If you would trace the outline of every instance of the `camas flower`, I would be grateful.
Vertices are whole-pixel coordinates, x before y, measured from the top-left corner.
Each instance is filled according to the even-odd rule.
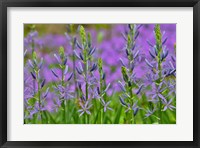
[[[168,101],[163,102],[165,106],[164,107],[163,111],[167,111],[165,110],[170,109],[172,112],[174,108],[175,109],[177,108],[170,103],[172,103],[172,99],[171,99],[167,102]]]
[[[109,110],[113,111],[113,109],[109,107],[108,107],[111,102],[112,101],[105,102],[102,98],[101,100],[103,107],[104,112],[107,112],[105,111]]]
[[[167,88],[166,87],[162,88],[163,84],[163,82],[161,82],[158,87],[155,86],[151,92],[150,95],[152,95],[152,100],[151,101],[156,103],[157,102],[159,101],[159,97],[162,101],[166,102],[166,98],[163,96],[162,92],[166,90]]]
[[[91,105],[89,105],[89,101],[85,101],[87,102],[84,104],[80,103],[81,109],[77,111],[81,113],[80,114],[79,116],[81,116],[85,113],[89,115],[91,115],[91,112],[88,110],[92,107],[92,103]]]

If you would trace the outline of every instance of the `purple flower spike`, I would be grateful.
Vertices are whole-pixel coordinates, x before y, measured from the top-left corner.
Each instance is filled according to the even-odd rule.
[[[146,58],[145,61],[149,67],[153,68],[153,66]]]
[[[129,56],[129,52],[127,48],[125,51],[126,51],[126,55]]]
[[[67,35],[69,34],[65,32],[65,36],[68,41],[72,40],[71,39],[69,35]]]
[[[82,101],[85,102],[86,102],[86,100],[85,96],[82,95],[81,98]]]
[[[139,109],[139,107],[137,106],[137,102],[135,102],[132,107],[133,112],[134,111],[133,115],[134,114],[135,117],[137,113]]]
[[[62,63],[61,62],[59,58],[55,53],[54,56],[58,63]]]
[[[138,112],[139,108],[136,108],[134,111],[134,115],[135,117]]]
[[[49,92],[49,86],[46,90],[46,91],[43,96],[43,98],[46,98]]]
[[[82,88],[80,81],[78,84],[79,89],[81,90]]]
[[[97,64],[95,62],[90,70],[90,72],[95,71],[97,68]]]
[[[161,61],[162,61],[166,58],[168,54],[168,49],[165,53],[165,50],[164,49],[162,55],[161,59],[162,57]]]
[[[67,81],[71,80],[72,76],[73,76],[73,72],[69,75],[69,79],[68,77]]]
[[[144,85],[141,85],[136,93],[138,95],[141,91]]]
[[[77,66],[76,68],[77,72],[81,75],[83,71],[81,71]]]
[[[66,57],[63,63],[63,65],[66,65],[67,61],[67,59]]]
[[[174,56],[171,56],[172,61],[175,62],[176,62],[176,60]]]
[[[170,109],[172,111],[174,111],[172,110],[177,108],[175,107],[172,105],[171,106],[172,100],[171,98],[169,101],[170,102],[164,102],[165,106],[163,110],[163,111],[167,111],[165,110]]]
[[[163,101],[166,102],[166,99],[162,94],[163,91],[167,89],[166,88],[165,86],[162,90],[162,87],[163,83],[159,83],[161,84],[157,87],[153,89],[152,94],[151,92],[152,98],[153,100],[151,101],[156,102],[160,99],[159,98]]]
[[[154,48],[153,44],[148,40],[147,41],[148,45]]]
[[[126,42],[127,40],[127,39],[124,33],[121,32],[122,36],[123,37]]]
[[[107,106],[112,102],[110,101],[109,100],[106,104],[105,101],[102,99],[101,99],[104,110],[105,113],[108,109],[109,110],[113,111],[113,109]]]
[[[165,38],[163,42],[162,43],[163,46],[166,42],[168,38]]]
[[[121,82],[122,81],[118,81],[119,87],[120,87],[122,91],[126,92],[126,90],[124,86]]]
[[[78,48],[83,49],[81,45],[80,45],[78,41],[76,41],[76,46],[77,44]]]
[[[146,115],[145,113],[145,118],[147,118],[154,114],[154,112],[157,110],[153,109],[155,110],[149,110],[148,108]]]
[[[105,73],[103,73],[102,78],[102,80],[105,80]]]
[[[45,79],[44,79],[41,84],[41,88],[43,88],[45,84]]]
[[[97,49],[94,47],[95,48],[90,48],[90,51],[89,49],[88,55],[92,55],[95,51]]]
[[[137,30],[138,30],[144,25],[140,24],[142,25],[137,25]]]
[[[31,72],[31,74],[34,80],[35,79],[36,79],[35,73]]]
[[[139,35],[139,34],[138,30],[135,36],[134,40],[136,40]]]
[[[122,65],[122,66],[126,67],[126,66],[123,60],[121,58],[119,59]]]
[[[79,59],[81,59],[77,52],[75,50],[73,51],[75,56]]]
[[[58,78],[58,76],[52,68],[51,71],[56,78]]]
[[[154,54],[150,51],[152,50],[149,50],[149,53],[153,59],[155,58]]]
[[[97,91],[98,95],[100,95],[100,91],[99,87],[97,87]]]
[[[135,59],[138,55],[140,51],[138,49],[136,53],[135,53],[133,58]]]
[[[127,106],[128,106],[125,102],[123,98],[120,96],[119,98],[122,105]]]
[[[109,90],[110,84],[111,83],[109,83],[104,91],[105,92],[107,92],[108,88]]]
[[[66,75],[68,71],[69,67],[67,66],[66,66],[64,71],[64,75]]]
[[[41,69],[43,62],[43,58],[41,58],[41,60],[38,66],[39,69]]]
[[[80,105],[82,109],[78,110],[79,113],[80,111],[80,115],[78,116],[81,116],[85,113],[89,115],[91,115],[91,112],[88,110],[93,106],[91,105],[88,106],[89,102],[88,101],[83,105],[81,102]]]
[[[83,55],[80,53],[80,56],[79,56],[82,61],[84,61]]]
[[[153,49],[157,57],[158,53],[156,47],[153,47]]]
[[[28,62],[29,66],[34,69],[34,67],[32,62],[29,58]]]
[[[81,63],[79,61],[78,65],[79,63],[79,69],[83,72],[84,71]]]
[[[135,49],[136,45],[134,44],[132,48],[132,51]]]
[[[74,37],[73,43],[75,46],[77,41],[76,37]]]
[[[170,75],[174,74],[176,71],[176,69],[174,69],[170,71]]]

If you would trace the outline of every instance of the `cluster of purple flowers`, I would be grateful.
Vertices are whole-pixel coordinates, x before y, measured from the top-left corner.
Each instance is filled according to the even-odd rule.
[[[175,108],[174,100],[176,99],[176,61],[175,52],[176,48],[175,41],[175,37],[161,31],[161,25],[139,25],[131,24],[127,25],[118,25],[114,26],[114,36],[109,41],[103,40],[101,41],[95,40],[95,36],[102,36],[91,30],[87,32],[83,26],[67,25],[67,33],[58,41],[45,43],[49,40],[52,40],[50,36],[39,37],[37,32],[33,28],[24,40],[24,46],[25,50],[24,55],[25,60],[24,71],[24,93],[25,119],[32,119],[35,115],[43,124],[48,117],[47,112],[57,112],[61,108],[63,124],[67,122],[66,107],[70,100],[75,100],[74,104],[78,109],[79,117],[84,117],[84,123],[89,123],[89,117],[95,112],[100,113],[101,123],[104,123],[104,113],[115,110],[112,106],[112,96],[117,93],[119,96],[118,102],[125,109],[126,119],[126,123],[137,123],[136,116],[140,110],[145,112],[144,119],[151,116],[156,118],[159,123],[163,123],[162,118],[162,113],[169,109],[174,112]],[[149,37],[146,41],[143,36],[148,32],[145,30],[152,30]],[[147,101],[149,105],[144,105],[142,97],[143,95],[147,96],[145,101]],[[58,52],[53,51],[50,55],[48,49],[58,48]],[[162,28],[168,28],[164,24]],[[104,35],[108,32],[102,31]],[[174,29],[176,25],[171,25]],[[167,44],[168,40],[171,43]]]

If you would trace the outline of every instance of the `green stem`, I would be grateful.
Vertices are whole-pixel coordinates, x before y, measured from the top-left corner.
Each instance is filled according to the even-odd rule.
[[[63,98],[62,97],[63,103],[62,101],[63,114],[63,118],[65,124],[66,122],[66,105],[65,107],[66,103],[66,100]],[[61,84],[64,88],[64,71],[62,67],[62,77]]]
[[[104,112],[102,108],[101,111],[101,124],[103,124],[103,118],[104,120],[103,116],[104,118]]]
[[[136,124],[136,122],[134,117],[134,113],[133,109],[131,113],[132,115],[132,124]]]
[[[85,120],[85,124],[87,124],[87,114],[85,113],[84,112],[85,116],[84,114]]]
[[[87,73],[88,69],[88,64],[87,59],[88,61],[87,57],[87,53],[86,49],[83,50],[84,54],[84,62],[85,66],[84,69],[85,77],[85,81],[86,85],[85,86],[85,91],[86,101],[88,101],[88,81],[87,83],[88,71]],[[85,115],[85,120],[87,124],[87,115]]]
[[[85,72],[84,70],[85,74],[85,81],[86,85],[85,86],[85,90],[86,100],[88,100],[88,81],[87,83],[88,71],[87,73],[88,69],[88,64],[87,59],[88,61],[87,57],[87,53],[85,48],[84,55],[84,61],[85,67],[84,68]]]
[[[162,67],[161,54],[162,48],[160,48],[158,54],[159,60],[158,58],[158,63],[159,77],[158,86],[157,86],[158,88],[160,84],[162,80],[161,81],[162,77]],[[162,124],[162,102],[160,96],[159,98],[159,116],[160,120],[158,120],[159,124]]]
[[[102,76],[102,72],[100,72],[100,80],[99,78],[100,84],[100,95],[103,91],[103,83]],[[100,107],[99,105],[100,109],[99,107],[100,111],[101,123],[102,125],[103,123],[103,115],[104,117],[103,113],[103,109],[101,109],[102,105],[101,107],[101,99],[100,101]]]
[[[32,53],[32,57],[35,50],[35,46],[33,38],[31,43]],[[35,80],[33,78],[33,92],[34,94],[32,95],[35,95]]]
[[[37,72],[37,80],[38,88],[38,92],[39,106],[39,113],[41,117],[41,123],[43,123],[43,119],[41,109],[41,97],[40,93],[41,93],[40,87],[39,76],[39,72]]]

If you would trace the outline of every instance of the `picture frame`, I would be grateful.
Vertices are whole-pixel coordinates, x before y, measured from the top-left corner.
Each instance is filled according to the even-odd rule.
[[[2,0],[0,4],[0,21],[1,19],[0,28],[0,66],[0,97],[0,103],[1,107],[0,114],[0,144],[2,148],[16,147],[117,147],[164,147],[186,147],[190,148],[195,147],[200,147],[200,130],[199,126],[200,120],[200,115],[199,86],[200,82],[199,78],[200,70],[199,71],[200,62],[199,58],[200,54],[200,44],[199,40],[200,32],[200,4],[199,0],[165,0],[161,1],[157,0],[128,0],[124,1],[120,0],[116,1],[110,0],[99,0],[95,1],[91,0],[58,0],[60,1],[52,0],[31,0],[27,1],[21,0]],[[120,9],[120,7],[193,7],[193,141],[7,141],[7,106],[8,90],[7,92],[8,82],[7,75],[10,75],[7,72],[8,68],[7,47],[7,8],[10,7],[72,7],[116,7]]]

